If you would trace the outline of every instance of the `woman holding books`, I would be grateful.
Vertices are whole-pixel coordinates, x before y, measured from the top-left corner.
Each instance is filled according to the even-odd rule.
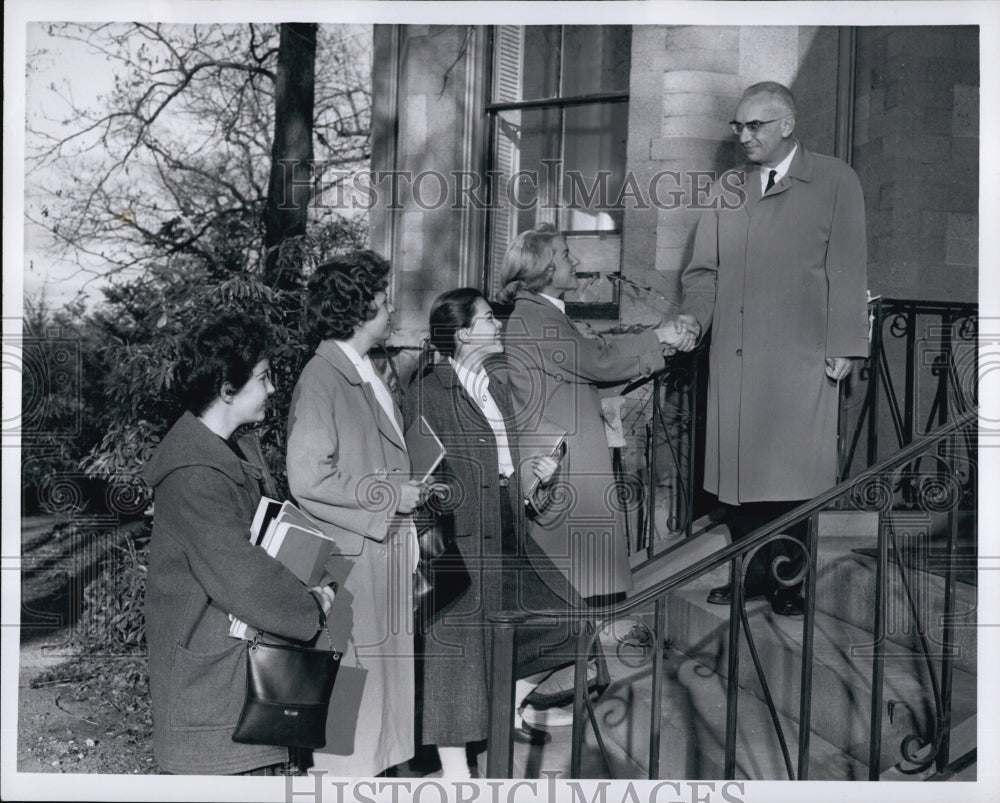
[[[307,589],[292,572],[250,541],[250,525],[263,491],[274,493],[257,441],[250,435],[235,443],[232,437],[238,427],[264,420],[267,398],[274,392],[267,356],[270,346],[265,325],[244,315],[222,314],[196,331],[183,343],[176,375],[178,394],[187,409],[161,441],[143,471],[144,480],[153,488],[155,507],[145,605],[145,613],[153,723],[153,750],[161,771],[176,774],[276,774],[290,772],[288,748],[235,743],[231,737],[244,701],[246,642],[229,636],[231,614],[257,629],[288,640],[308,641],[316,637],[334,598],[328,588]]]
[[[313,516],[334,544],[325,570],[339,585],[337,602],[329,621],[335,646],[343,653],[328,722],[326,747],[313,753],[314,767],[340,777],[376,776],[409,759],[414,753],[414,682],[412,616],[412,576],[416,561],[416,534],[409,514],[420,504],[424,488],[411,478],[400,413],[369,357],[369,351],[391,336],[393,308],[387,297],[390,264],[372,251],[357,251],[319,266],[309,280],[306,302],[306,330],[317,347],[295,386],[288,418],[287,472],[290,491],[301,508]]]
[[[490,632],[486,617],[500,610],[552,610],[580,602],[550,561],[524,535],[524,505],[520,477],[551,483],[559,466],[552,456],[529,458],[522,467],[509,392],[490,358],[502,352],[501,327],[486,299],[474,288],[462,288],[441,294],[431,306],[429,342],[439,359],[431,366],[429,347],[403,401],[407,427],[421,417],[441,441],[447,454],[435,475],[435,484],[444,484],[446,491],[427,505],[453,513],[454,534],[472,579],[469,589],[422,629],[421,659],[422,743],[437,745],[444,777],[469,777],[465,744],[485,740],[488,733]],[[547,629],[519,637],[517,704],[534,688],[531,674],[566,662],[568,628]],[[518,715],[515,720],[515,738],[526,743],[545,743],[550,734],[525,726]],[[542,647],[561,654],[555,660]]]
[[[563,236],[548,222],[520,234],[506,252],[501,269],[499,300],[513,303],[505,339],[514,409],[526,433],[544,435],[550,428],[567,433],[567,464],[564,478],[575,490],[573,507],[549,523],[532,523],[531,532],[538,544],[555,561],[576,591],[592,605],[610,604],[622,597],[632,586],[625,535],[624,511],[616,498],[615,480],[603,421],[599,389],[649,375],[664,366],[663,356],[693,343],[693,337],[673,323],[633,334],[599,338],[585,337],[566,314],[563,296],[578,287],[577,264]]]

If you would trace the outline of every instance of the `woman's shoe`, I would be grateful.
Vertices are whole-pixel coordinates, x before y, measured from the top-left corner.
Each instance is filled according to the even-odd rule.
[[[533,745],[542,745],[550,743],[552,738],[550,733],[543,730],[537,729],[525,723],[518,727],[513,729],[513,738],[515,742]]]
[[[572,708],[552,706],[540,709],[530,705],[525,705],[521,712],[522,717],[527,725],[533,725],[541,728],[562,727],[572,725],[573,719]]]

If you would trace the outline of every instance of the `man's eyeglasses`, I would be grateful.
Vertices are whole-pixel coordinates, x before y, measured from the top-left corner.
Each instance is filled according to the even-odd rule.
[[[735,120],[731,120],[729,124],[734,134],[740,135],[745,127],[751,133],[756,133],[765,125],[784,119],[784,117],[781,117],[766,121],[754,120],[743,123]]]

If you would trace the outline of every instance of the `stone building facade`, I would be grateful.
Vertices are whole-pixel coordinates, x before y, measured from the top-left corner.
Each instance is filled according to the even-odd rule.
[[[651,296],[619,285],[612,304],[572,305],[595,329],[654,321],[677,295],[677,278],[690,255],[701,178],[734,166],[737,157],[727,123],[743,88],[759,80],[777,80],[791,87],[800,107],[796,133],[811,150],[841,156],[858,170],[866,194],[870,290],[887,297],[972,301],[977,299],[979,34],[976,26],[893,27],[717,26],[635,25],[597,41],[590,31],[573,58],[563,55],[562,88],[578,73],[621,68],[601,49],[627,48],[627,83],[602,95],[627,110],[623,153],[629,182],[613,231],[582,238],[574,250],[612,259],[623,277],[667,300],[650,304]],[[375,27],[372,171],[397,175],[394,189],[383,177],[372,214],[372,244],[391,258],[395,268],[393,299],[401,314],[397,344],[414,344],[422,337],[429,303],[442,290],[468,284],[491,290],[495,279],[497,241],[516,232],[516,224],[498,235],[497,221],[519,197],[502,165],[504,136],[512,128],[526,138],[546,124],[539,106],[512,112],[503,105],[505,68],[535,99],[558,89],[543,74],[553,59],[532,56],[561,42],[568,55],[575,26],[479,26],[380,25]],[[582,98],[602,96],[601,87],[581,86]],[[565,159],[570,161],[568,123],[562,134]],[[503,61],[520,58],[521,75]],[[660,191],[658,200],[645,195],[652,183]]]

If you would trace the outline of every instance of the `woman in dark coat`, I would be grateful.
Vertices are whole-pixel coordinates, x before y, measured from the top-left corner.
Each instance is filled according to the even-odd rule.
[[[485,298],[476,289],[464,288],[445,293],[433,303],[430,315],[430,342],[440,356],[437,364],[420,369],[405,398],[404,415],[408,427],[421,415],[445,446],[446,456],[434,479],[448,487],[438,507],[453,513],[456,541],[470,571],[471,587],[422,630],[422,742],[437,745],[445,777],[468,777],[465,743],[485,740],[488,732],[490,634],[486,616],[502,609],[554,610],[581,602],[562,576],[533,544],[524,542],[524,507],[518,475],[534,476],[547,483],[559,467],[554,457],[529,457],[531,465],[522,475],[508,389],[488,367],[489,356],[502,352],[501,325]],[[566,661],[566,630],[545,630],[519,639],[518,658],[519,667],[515,709],[534,686],[530,675]],[[516,740],[543,744],[550,736],[523,723],[518,713],[515,723]]]
[[[239,426],[263,420],[267,397],[275,391],[269,375],[267,331],[262,324],[230,313],[200,328],[184,345],[178,370],[180,394],[188,409],[166,435],[142,472],[154,492],[155,508],[145,606],[153,721],[153,753],[161,769],[172,774],[276,774],[288,764],[288,748],[235,743],[231,738],[244,701],[246,641],[229,636],[230,613],[252,627],[288,640],[307,641],[316,637],[334,598],[327,587],[308,589],[289,570],[249,540],[251,522],[266,483],[271,479],[255,441],[243,440],[239,446],[230,438]]]

